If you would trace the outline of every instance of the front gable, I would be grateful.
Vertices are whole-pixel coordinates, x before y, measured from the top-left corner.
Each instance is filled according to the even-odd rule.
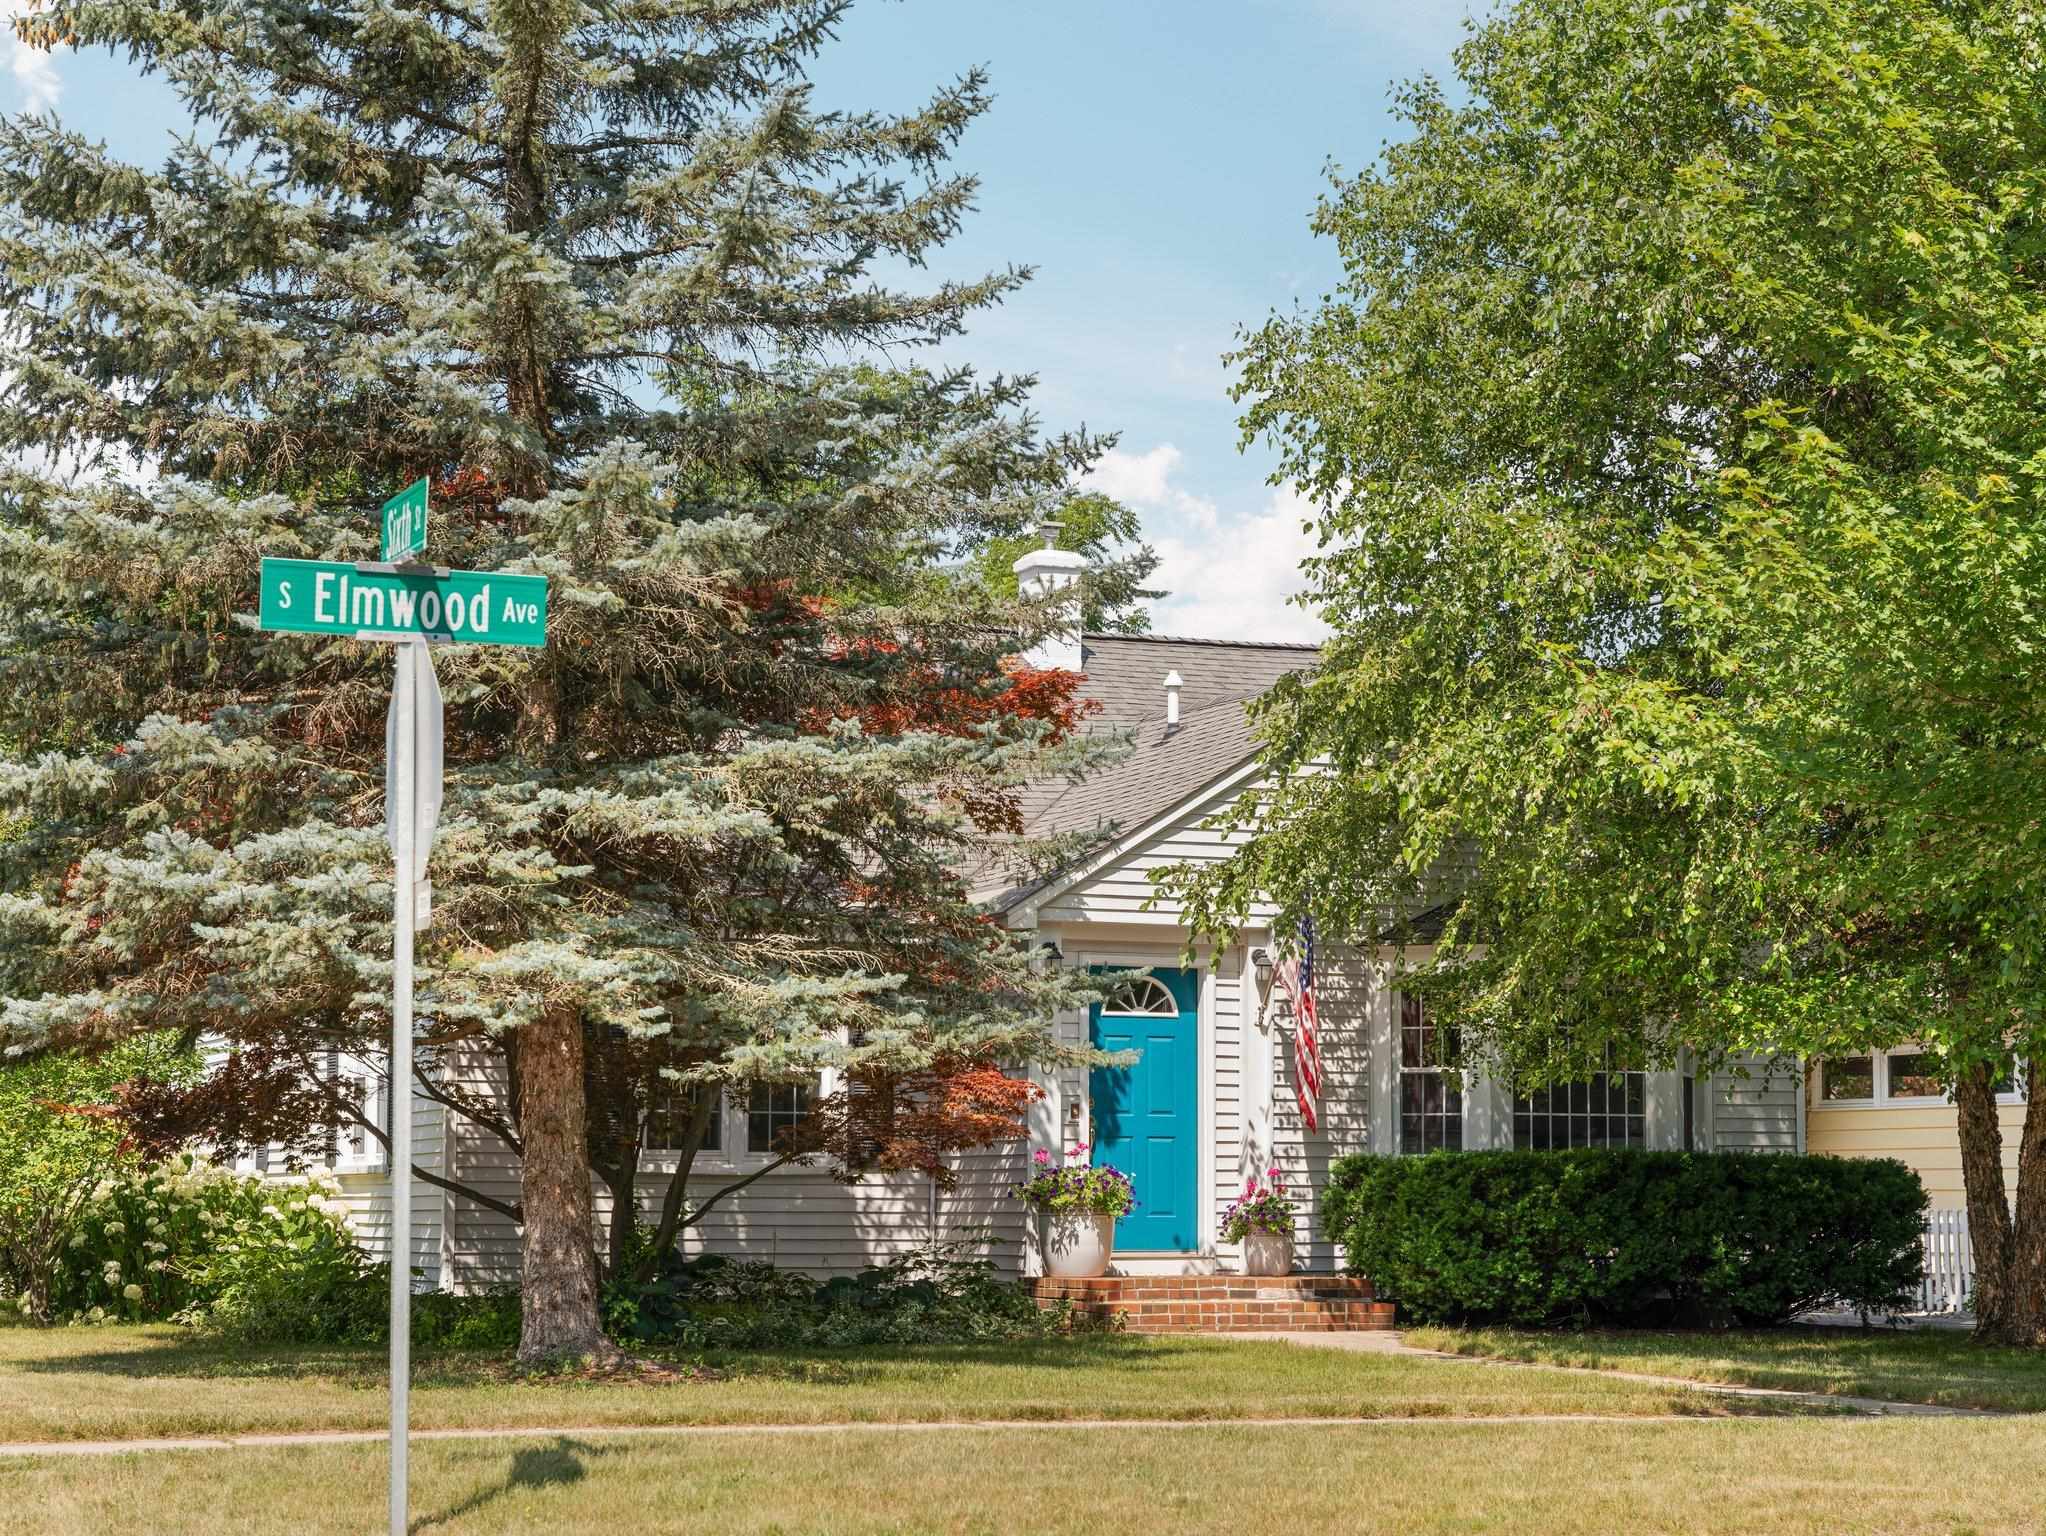
[[[1244,841],[1241,832],[1226,832],[1211,824],[1261,781],[1253,759],[1236,765],[1228,773],[1144,826],[1132,829],[1072,870],[1029,895],[1015,909],[1016,926],[1029,927],[1039,923],[1090,922],[1184,927],[1183,904],[1155,887],[1151,872],[1180,863],[1215,863],[1231,857]],[[1268,925],[1275,909],[1261,901],[1249,915],[1252,926]]]

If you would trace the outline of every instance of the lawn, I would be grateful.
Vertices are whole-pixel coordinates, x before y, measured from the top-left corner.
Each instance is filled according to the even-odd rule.
[[[2046,1411],[2046,1357],[2037,1352],[1976,1344],[1968,1333],[1951,1330],[1848,1329],[1817,1327],[1731,1333],[1652,1331],[1560,1333],[1491,1329],[1416,1328],[1405,1331],[1406,1343],[1470,1356],[1636,1371],[1708,1382],[1785,1388],[1931,1404],[2031,1412]]]
[[[1302,1417],[1337,1416],[1725,1413],[1739,1406],[1685,1391],[1565,1373],[1513,1372],[1407,1357],[1357,1354],[1264,1341],[1106,1335],[1002,1345],[782,1352],[711,1358],[719,1379],[670,1383],[518,1380],[497,1358],[469,1355],[426,1357],[415,1368],[412,1417],[419,1428],[685,1424],[834,1423],[989,1419]],[[171,1327],[32,1330],[0,1326],[0,1442],[372,1428],[384,1422],[386,1383],[381,1351],[345,1349],[235,1352]]]
[[[462,1536],[555,1536],[579,1531],[767,1533],[1214,1533],[1303,1536],[1324,1532],[1570,1536],[1737,1531],[1744,1536],[2002,1536],[2036,1532],[2046,1500],[2046,1427],[2034,1420],[1862,1420],[1825,1417],[1607,1424],[1400,1423],[1355,1428],[1314,1426],[894,1431],[858,1427],[793,1437],[747,1433],[702,1440],[588,1436],[422,1444],[414,1449],[415,1531]],[[89,1536],[146,1530],[153,1536],[353,1536],[382,1527],[383,1450],[356,1446],[0,1461],[0,1536]]]

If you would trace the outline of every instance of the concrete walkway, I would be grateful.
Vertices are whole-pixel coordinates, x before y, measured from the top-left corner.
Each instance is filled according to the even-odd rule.
[[[1569,1372],[1727,1397],[1830,1409],[1863,1416],[1938,1418],[1992,1418],[2012,1416],[2005,1411],[1922,1404],[1829,1393],[1717,1383],[1622,1370],[1457,1354],[1408,1346],[1396,1330],[1346,1332],[1304,1332],[1263,1335],[1297,1345],[1366,1353],[1395,1354],[1477,1366]]]
[[[548,1425],[463,1429],[413,1429],[411,1442],[531,1440],[565,1437],[663,1437],[712,1439],[742,1436],[810,1436],[844,1434],[909,1434],[998,1432],[1210,1431],[1261,1428],[1301,1429],[1490,1426],[1536,1424],[1728,1424],[1756,1422],[1751,1416],[1702,1414],[1541,1414],[1499,1415],[1420,1415],[1369,1417],[1267,1417],[1196,1419],[1114,1419],[917,1421],[731,1425]],[[388,1438],[383,1431],[331,1431],[292,1433],[90,1441],[0,1443],[0,1458],[51,1457],[98,1457],[114,1455],[383,1444]]]

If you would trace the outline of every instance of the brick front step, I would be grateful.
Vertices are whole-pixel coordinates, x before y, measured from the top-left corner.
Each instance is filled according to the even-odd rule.
[[[1051,1307],[1066,1301],[1081,1315],[1104,1320],[1120,1315],[1129,1331],[1142,1333],[1336,1331],[1388,1329],[1394,1326],[1394,1305],[1376,1301],[1369,1280],[1351,1276],[1314,1274],[1264,1277],[1221,1275],[1155,1276],[1111,1276],[1082,1280],[1037,1278],[1027,1282],[1040,1306]]]

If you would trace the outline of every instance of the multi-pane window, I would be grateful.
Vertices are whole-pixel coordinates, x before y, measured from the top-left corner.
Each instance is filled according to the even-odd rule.
[[[1608,1070],[1578,1082],[1549,1086],[1514,1101],[1515,1146],[1522,1149],[1545,1150],[1584,1147],[1640,1147],[1645,1145],[1646,1074]]]
[[[693,1091],[663,1082],[655,1091],[647,1113],[643,1146],[647,1151],[668,1152],[681,1150],[687,1135],[693,1106]],[[698,1153],[717,1153],[723,1149],[723,1105],[721,1096],[709,1119]]]
[[[1681,1076],[1682,1147],[1685,1152],[1697,1151],[1696,1112],[1696,1076],[1688,1071]]]
[[[753,1153],[774,1153],[781,1135],[802,1121],[809,1114],[815,1095],[809,1084],[758,1084],[752,1089],[747,1112],[747,1150]]]
[[[1445,1079],[1444,1062],[1455,1050],[1454,1032],[1441,1030],[1432,1019],[1421,997],[1400,996],[1400,1133],[1402,1154],[1463,1149],[1461,1090]]]

